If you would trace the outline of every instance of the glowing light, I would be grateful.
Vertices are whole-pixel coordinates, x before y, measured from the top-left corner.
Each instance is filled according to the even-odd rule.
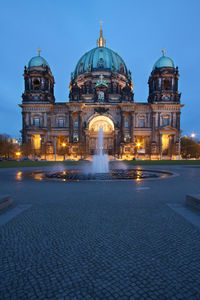
[[[141,145],[141,143],[139,142],[135,145],[138,147],[142,146]]]
[[[16,152],[16,156],[18,156],[18,158],[21,154],[21,152]]]
[[[197,135],[194,133],[192,133],[191,136],[193,138]]]
[[[43,180],[43,174],[41,173],[33,173],[33,177],[35,180],[39,180],[39,181]]]
[[[21,181],[22,179],[22,172],[20,171],[18,171],[16,175],[16,180]]]
[[[66,175],[66,171],[62,171],[64,172],[61,174]]]
[[[41,139],[40,135],[32,135],[33,146],[35,150],[39,150],[41,147]]]
[[[165,134],[163,134],[162,137],[162,151],[164,151],[168,149],[169,147],[169,136]]]
[[[65,147],[66,145],[66,143],[62,143],[62,146]]]
[[[99,132],[99,128],[102,127],[104,132],[108,132],[108,133],[113,131],[114,129],[114,124],[113,122],[109,117],[101,115],[102,116],[98,116],[92,119],[89,124],[89,130],[96,131],[94,132]]]

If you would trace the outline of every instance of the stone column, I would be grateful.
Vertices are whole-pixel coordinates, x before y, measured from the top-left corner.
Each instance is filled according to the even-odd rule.
[[[177,115],[176,126],[177,130],[180,131],[180,112],[176,112],[178,113],[175,115]]]
[[[175,129],[176,127],[176,113],[174,111],[173,116],[173,123],[172,124],[174,125],[172,125]]]
[[[45,113],[47,112],[43,113],[43,127],[45,127],[46,129],[47,125],[47,113]]]
[[[78,126],[79,132],[79,139],[81,143],[82,141],[82,112],[79,112],[78,119],[78,124],[79,128]]]
[[[145,154],[146,154],[150,155],[151,154],[150,151],[151,153],[150,148],[150,136],[146,136],[146,145]]]
[[[159,112],[157,116],[158,118],[158,127],[160,127],[160,114]]]
[[[125,141],[124,140],[124,113],[125,112],[121,111],[121,142]]]
[[[156,141],[155,140],[156,131],[155,133],[156,127],[156,114],[154,111],[152,114],[152,125],[151,123],[152,131],[152,141]]]
[[[89,152],[89,141],[88,132],[85,132],[85,136],[86,150],[87,154],[91,154]]]
[[[72,131],[73,130],[72,127],[72,114],[70,110],[69,113],[69,142],[72,143],[73,142]]]
[[[22,143],[25,143],[26,141],[26,116],[25,112],[22,112]]]
[[[133,144],[134,140],[134,114],[132,111],[131,116],[131,141]]]
[[[118,131],[115,130],[114,133],[114,154],[119,154],[119,147],[118,144],[119,146],[118,139]]]

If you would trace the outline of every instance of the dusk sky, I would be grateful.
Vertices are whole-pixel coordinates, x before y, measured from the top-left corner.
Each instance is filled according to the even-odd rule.
[[[147,102],[148,92],[148,78],[155,62],[161,55],[161,50],[166,49],[166,55],[173,59],[180,72],[179,90],[182,94],[181,103],[185,105],[182,109],[181,120],[181,126],[183,133],[189,135],[194,131],[200,140],[200,123],[199,119],[200,105],[200,85],[199,81],[200,49],[200,19],[199,15],[200,9],[200,0],[170,0],[166,1],[156,0],[142,0],[138,1],[130,0],[119,1],[115,0],[103,0],[99,1],[93,0],[78,1],[57,0],[36,0],[32,1],[22,0],[9,0],[1,2],[0,22],[1,58],[0,81],[0,133],[6,133],[14,137],[19,137],[22,124],[21,117],[21,110],[19,106],[24,87],[23,72],[30,59],[37,54],[37,49],[41,48],[41,54],[49,64],[55,80],[55,96],[57,102],[64,102],[68,101],[70,74],[74,69],[80,57],[89,50],[95,47],[100,28],[99,21],[103,21],[103,31],[107,47],[117,52],[125,61],[127,68],[131,70],[134,87],[135,102]]]

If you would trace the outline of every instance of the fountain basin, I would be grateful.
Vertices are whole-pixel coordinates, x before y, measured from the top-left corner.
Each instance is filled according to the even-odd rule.
[[[173,173],[164,171],[156,170],[133,169],[112,169],[107,173],[83,173],[83,171],[76,169],[69,170],[63,171],[58,172],[50,173],[42,171],[38,171],[30,172],[28,176],[33,178],[36,180],[55,180],[67,182],[90,181],[114,181],[118,180],[123,181],[130,180],[134,180],[138,181],[148,179],[154,179],[165,178],[173,175]]]

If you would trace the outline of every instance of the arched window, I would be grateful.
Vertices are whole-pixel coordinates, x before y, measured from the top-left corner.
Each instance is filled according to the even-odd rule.
[[[129,127],[129,123],[128,120],[126,120],[124,126],[125,124],[125,128],[128,128]]]
[[[168,79],[164,79],[163,89],[165,90],[169,90],[169,80]]]
[[[125,73],[124,68],[124,67],[123,63],[120,63],[120,71],[121,73]]]
[[[164,117],[163,120],[163,126],[165,126],[169,125],[169,117]]]
[[[98,100],[99,102],[103,102],[104,100],[104,92],[103,91],[99,91],[98,94]]]
[[[79,141],[79,137],[77,133],[76,133],[74,134],[73,135],[73,142],[78,142]]]
[[[130,134],[128,133],[124,135],[124,141],[126,142],[130,142]]]
[[[79,66],[79,72],[82,73],[83,71],[83,63],[81,62]]]
[[[143,118],[141,119],[139,119],[139,126],[140,128],[144,128],[145,126],[145,119]]]
[[[35,127],[39,127],[40,125],[40,119],[38,118],[34,118],[33,120],[33,124]]]
[[[64,127],[64,120],[62,119],[58,119],[58,127],[60,128]]]
[[[40,81],[38,79],[34,79],[33,84],[34,91],[35,90],[39,90],[40,85]]]

